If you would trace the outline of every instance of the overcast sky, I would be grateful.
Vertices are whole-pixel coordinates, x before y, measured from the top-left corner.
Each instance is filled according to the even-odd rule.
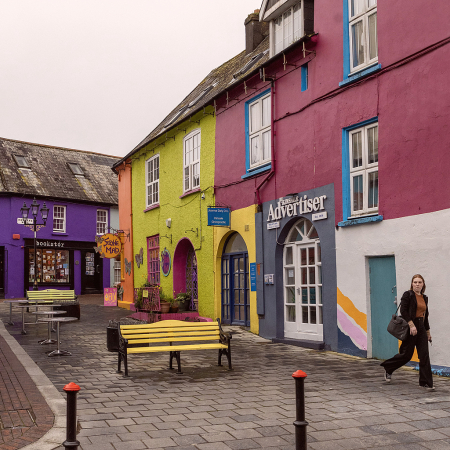
[[[0,137],[121,156],[128,153],[213,69],[242,51],[245,46],[244,19],[261,6],[261,0],[170,0],[0,0]]]

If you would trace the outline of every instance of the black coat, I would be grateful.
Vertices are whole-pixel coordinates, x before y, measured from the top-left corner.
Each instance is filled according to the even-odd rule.
[[[401,303],[400,312],[402,317],[408,322],[415,319],[416,317],[417,306],[417,302],[415,294],[413,290],[405,291],[401,299]],[[422,295],[427,306],[425,313],[424,323],[425,331],[430,329],[428,318],[429,313],[428,312],[428,298],[426,295]]]

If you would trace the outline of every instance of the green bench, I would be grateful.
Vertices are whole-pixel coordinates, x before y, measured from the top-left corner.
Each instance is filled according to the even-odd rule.
[[[181,363],[180,352],[198,350],[218,350],[218,365],[221,366],[221,358],[224,354],[228,360],[228,367],[232,371],[230,345],[231,333],[226,333],[222,330],[219,318],[216,322],[190,322],[175,320],[165,320],[150,324],[128,325],[119,325],[118,373],[121,373],[121,361],[123,360],[125,368],[125,376],[128,376],[128,355],[162,352],[169,352],[169,368],[172,369],[172,359],[176,359],[178,367],[177,373],[181,373]]]
[[[60,305],[59,310],[66,311],[68,317],[75,317],[80,320],[80,305],[74,290],[69,290],[47,289],[48,290],[28,291],[26,292],[26,296],[29,306],[39,306],[52,305]]]

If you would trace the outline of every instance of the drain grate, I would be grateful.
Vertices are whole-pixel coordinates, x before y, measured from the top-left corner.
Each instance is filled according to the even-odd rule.
[[[32,409],[24,409],[20,410],[0,411],[0,431],[7,430],[26,428],[37,426],[36,421],[36,417]]]

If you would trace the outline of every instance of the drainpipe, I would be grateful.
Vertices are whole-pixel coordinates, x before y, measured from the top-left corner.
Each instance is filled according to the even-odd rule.
[[[271,168],[269,172],[266,176],[256,188],[255,193],[257,201],[258,208],[262,206],[260,195],[260,190],[265,183],[266,183],[274,176],[275,172],[276,159],[275,156],[275,132],[274,128],[275,106],[275,78],[270,77],[260,74],[261,78],[266,79],[270,79],[271,83],[271,145]]]

